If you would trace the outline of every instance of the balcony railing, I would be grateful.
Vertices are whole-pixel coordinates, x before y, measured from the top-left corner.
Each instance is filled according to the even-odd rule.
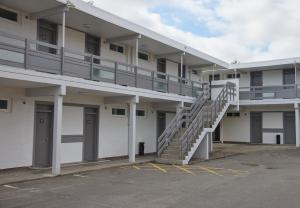
[[[81,78],[89,80],[112,83],[124,86],[128,86],[168,93],[172,93],[187,96],[197,96],[199,91],[203,91],[204,86],[208,83],[202,83],[171,75],[116,61],[107,59],[97,56],[60,47],[50,44],[13,35],[0,31],[0,64],[34,70],[53,74],[57,74]]]
[[[240,100],[255,100],[274,99],[292,99],[299,98],[300,96],[300,85],[296,84],[290,84],[288,85],[283,85],[265,86],[245,87],[240,87]]]

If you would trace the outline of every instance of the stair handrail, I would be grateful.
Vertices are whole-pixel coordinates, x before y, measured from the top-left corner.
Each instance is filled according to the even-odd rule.
[[[213,122],[217,117],[219,113],[220,113],[227,102],[235,99],[235,84],[231,82],[227,82],[220,92],[217,97],[208,108],[204,107],[200,110],[191,122],[189,126],[179,140],[180,142],[180,158],[184,160],[184,158],[191,147],[191,146],[195,141],[197,137],[198,137],[205,127],[211,127],[212,124],[213,126]],[[209,112],[210,112],[211,116],[207,116]]]
[[[163,132],[158,138],[157,143],[157,154],[159,157],[164,150],[165,150],[173,136],[182,129],[184,123],[186,128],[189,124],[190,113],[193,112],[200,108],[197,106],[200,105],[204,97],[208,97],[210,92],[208,83],[202,83],[202,90],[198,97],[197,98],[190,107],[184,107],[179,110]]]

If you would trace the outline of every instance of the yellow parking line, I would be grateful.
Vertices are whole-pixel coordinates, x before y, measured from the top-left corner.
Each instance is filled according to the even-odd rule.
[[[201,166],[196,166],[199,167],[201,169],[206,171],[212,174],[219,176],[224,176],[220,174],[215,171],[205,167]]]
[[[182,166],[173,165],[174,167],[178,168],[178,169],[190,174],[194,176],[196,175],[191,171],[187,169]]]
[[[151,165],[155,168],[165,173],[168,172],[166,170],[162,168],[155,164],[151,163],[148,163]]]
[[[134,168],[138,170],[140,170],[140,168],[138,166],[134,165],[133,166]]]

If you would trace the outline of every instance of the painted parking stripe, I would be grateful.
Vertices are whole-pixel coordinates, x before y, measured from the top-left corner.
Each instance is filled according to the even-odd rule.
[[[88,176],[83,175],[79,174],[75,174],[72,176],[84,178],[88,178]]]
[[[161,171],[162,172],[166,173],[167,171],[164,169],[155,164],[151,163],[149,164],[151,165],[155,168]]]
[[[18,187],[10,185],[3,185],[4,187],[14,189],[20,189]]]
[[[182,171],[190,174],[194,176],[196,175],[191,171],[187,169],[182,166],[173,165],[173,166]]]
[[[213,170],[212,169],[201,166],[196,166],[199,167],[201,169],[206,171],[212,174],[219,176],[224,176],[220,174]]]
[[[134,168],[138,170],[140,170],[140,167],[139,167],[135,165],[133,165]]]

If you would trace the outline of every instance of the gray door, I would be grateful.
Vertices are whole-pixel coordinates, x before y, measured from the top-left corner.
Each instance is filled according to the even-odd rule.
[[[56,45],[57,41],[57,25],[47,21],[43,20],[38,20],[38,39],[39,41],[51,44]],[[51,53],[55,54],[56,52],[57,51],[53,48],[50,48],[46,46],[38,45],[38,50],[49,53]]]
[[[38,105],[36,106],[35,127],[35,135],[34,156],[34,164],[32,164],[36,167],[47,167],[51,165],[52,157],[53,129],[53,107],[50,105]]]
[[[262,112],[250,112],[250,142],[253,143],[262,143]]]
[[[166,73],[166,59],[164,58],[159,58],[161,59],[157,59],[157,71],[162,73]],[[158,74],[157,77],[161,79],[166,79],[166,76],[161,74]]]
[[[283,72],[283,83],[285,86],[284,85],[283,90],[282,97],[285,98],[294,98],[295,94],[294,88],[295,80],[295,70],[293,69],[284,69]]]
[[[294,112],[284,112],[283,115],[284,133],[284,144],[296,144],[295,126],[295,116]]]
[[[98,156],[98,132],[97,128],[98,124],[98,109],[96,108],[85,108],[84,131],[84,153],[83,151],[84,157],[84,161],[96,161]]]
[[[164,112],[157,112],[157,137],[158,137],[162,134],[166,127],[166,113]]]
[[[262,71],[253,71],[255,72],[251,72],[250,79],[251,79],[250,81],[251,87],[254,87],[252,88],[251,89],[252,93],[251,94],[251,99],[262,99],[262,90],[261,86],[263,85],[263,80]]]

